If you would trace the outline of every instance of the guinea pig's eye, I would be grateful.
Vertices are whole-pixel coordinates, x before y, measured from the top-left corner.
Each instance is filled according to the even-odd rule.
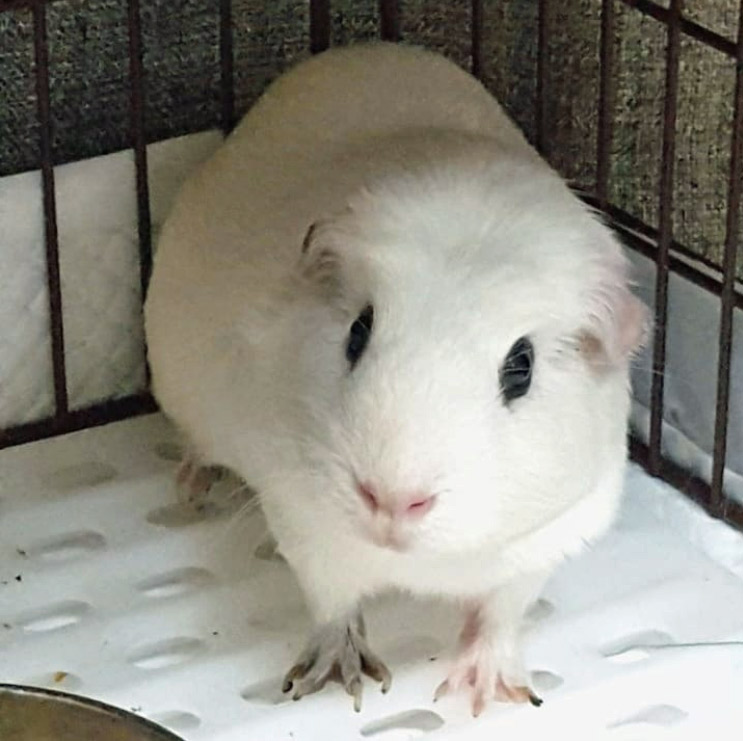
[[[527,337],[522,337],[514,343],[508,353],[499,373],[499,377],[502,394],[506,404],[524,395],[528,392],[530,386],[534,361],[534,346]]]
[[[345,350],[346,357],[352,369],[361,357],[367,345],[371,335],[373,324],[374,311],[373,306],[370,304],[366,306],[353,323],[350,329]]]

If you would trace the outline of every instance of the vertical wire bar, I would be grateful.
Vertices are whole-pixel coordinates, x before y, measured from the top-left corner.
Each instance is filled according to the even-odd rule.
[[[67,416],[68,408],[62,304],[54,171],[52,157],[52,125],[50,104],[48,42],[47,38],[46,9],[43,2],[33,5],[33,15],[36,93],[38,121],[40,125],[40,145],[45,233],[46,264],[49,296],[50,326],[53,378],[56,410],[55,416],[58,420]]]
[[[398,0],[380,0],[379,4],[380,20],[380,36],[382,40],[396,42],[400,40],[400,30],[399,7]]]
[[[228,135],[234,126],[235,119],[234,104],[234,68],[233,45],[232,16],[232,0],[220,0],[219,33],[220,76],[221,114],[221,127],[224,134]]]
[[[473,75],[479,79],[482,74],[482,48],[484,16],[483,0],[472,0],[471,13],[471,70]]]
[[[326,50],[330,47],[331,27],[331,13],[330,0],[310,0],[310,50],[312,54],[316,54]]]
[[[140,11],[139,0],[128,0],[129,59],[130,85],[130,117],[132,144],[135,155],[136,182],[141,292],[143,301],[145,296],[152,266],[151,224],[146,143],[144,121],[144,108],[142,46]]]
[[[668,290],[670,247],[672,238],[674,170],[677,102],[680,52],[680,23],[683,0],[671,0],[667,31],[665,97],[663,119],[663,136],[660,187],[659,222],[659,237],[657,253],[657,270],[655,292],[655,320],[652,369],[653,373],[651,392],[651,414],[649,440],[649,470],[654,475],[659,475],[662,455],[662,429],[664,398],[664,378],[666,358],[666,344],[668,309]]]
[[[548,38],[548,24],[549,0],[538,0],[538,39],[537,62],[536,99],[536,146],[540,153],[548,159],[550,154],[550,145],[548,133],[547,82],[549,61]]]
[[[610,165],[611,148],[613,137],[613,110],[615,97],[614,22],[615,15],[614,0],[602,0],[600,43],[600,78],[597,147],[596,192],[600,208],[605,209],[608,204],[609,173]]]
[[[735,298],[735,287],[736,265],[741,207],[743,172],[743,0],[740,4],[736,60],[736,76],[727,205],[726,232],[723,262],[723,283],[721,295],[721,311],[718,358],[717,390],[713,463],[711,487],[712,507],[724,517],[726,513],[726,501],[723,490],[727,443],[733,331],[733,314]]]

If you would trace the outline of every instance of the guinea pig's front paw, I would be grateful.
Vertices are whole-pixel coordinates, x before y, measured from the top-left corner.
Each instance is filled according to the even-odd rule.
[[[391,674],[383,662],[370,650],[366,640],[363,618],[359,614],[350,619],[330,623],[317,630],[294,665],[285,676],[282,690],[286,693],[292,691],[292,699],[297,700],[306,695],[319,691],[330,680],[339,681],[354,700],[354,709],[360,712],[363,686],[362,674],[367,675],[381,683],[382,692],[387,692],[391,684]]]
[[[434,702],[449,693],[469,688],[471,692],[472,715],[478,717],[490,700],[506,702],[529,703],[537,707],[543,702],[529,687],[526,672],[522,665],[520,649],[517,639],[494,635],[478,621],[477,612],[473,612],[467,618],[460,640],[460,652],[452,667],[448,676],[435,691]]]

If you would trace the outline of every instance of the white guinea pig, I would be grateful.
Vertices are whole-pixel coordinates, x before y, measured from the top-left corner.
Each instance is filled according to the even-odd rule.
[[[389,686],[389,672],[368,646],[359,606],[361,599],[390,587],[459,600],[466,614],[458,658],[440,691],[468,686],[476,715],[491,697],[539,703],[528,684],[519,646],[520,623],[554,566],[605,532],[617,508],[625,463],[630,358],[645,334],[646,309],[629,293],[626,262],[613,236],[536,154],[487,91],[470,76],[438,55],[402,46],[375,44],[329,51],[299,65],[272,85],[211,160],[187,182],[161,235],[145,310],[154,391],[163,409],[187,435],[201,464],[227,466],[257,488],[270,529],[303,588],[317,626],[283,687],[299,698],[338,677],[359,707],[363,671]]]

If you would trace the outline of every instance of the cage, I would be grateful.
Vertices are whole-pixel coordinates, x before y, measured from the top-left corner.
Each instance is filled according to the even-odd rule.
[[[736,530],[743,528],[743,306],[741,244],[743,153],[743,2],[665,0],[295,0],[0,0],[0,449],[0,636],[0,680],[74,691],[141,713],[188,739],[277,738],[490,738],[495,732],[520,737],[561,727],[577,738],[700,738],[705,731],[736,739],[743,720],[733,689],[743,688],[743,542]],[[615,530],[595,552],[557,575],[534,610],[529,659],[534,683],[549,701],[538,715],[499,709],[473,724],[452,706],[443,709],[430,699],[453,616],[443,606],[382,602],[371,615],[371,629],[383,632],[399,681],[388,699],[368,691],[360,718],[331,690],[296,705],[282,701],[279,676],[303,632],[304,616],[290,574],[272,552],[259,549],[250,570],[224,559],[215,547],[240,498],[189,515],[174,505],[168,481],[179,448],[149,393],[141,313],[157,237],[180,182],[211,153],[272,79],[305,55],[371,38],[423,45],[445,54],[485,83],[545,157],[587,202],[602,210],[629,250],[640,291],[655,313],[652,341],[636,362],[626,503]],[[707,692],[693,677],[715,677]],[[251,520],[242,539],[258,533]]]

